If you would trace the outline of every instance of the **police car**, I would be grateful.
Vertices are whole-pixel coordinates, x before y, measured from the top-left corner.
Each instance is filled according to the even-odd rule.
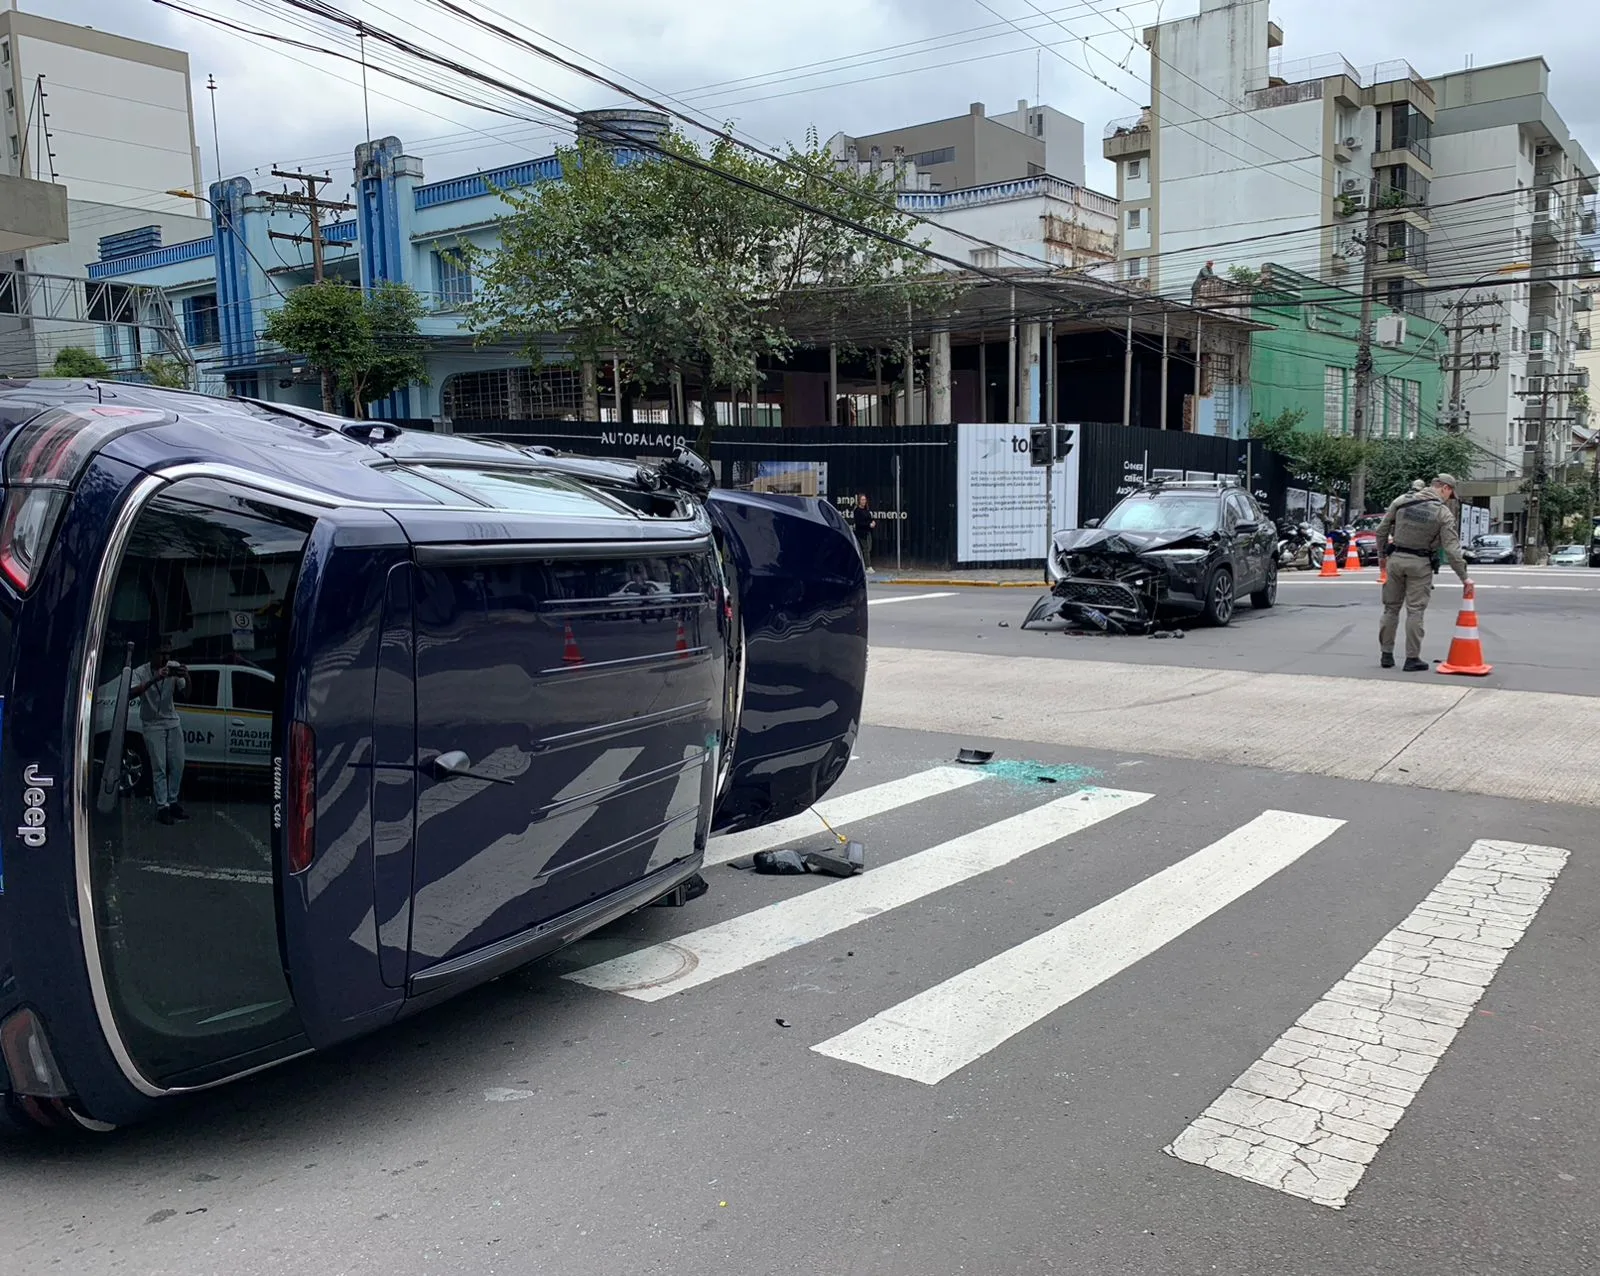
[[[175,705],[184,735],[186,766],[212,770],[265,771],[270,765],[274,680],[270,674],[243,664],[187,664],[188,690],[175,695]],[[141,791],[149,782],[139,701],[132,700],[129,707],[121,785],[124,791]],[[115,679],[103,685],[95,698],[97,757],[111,729],[118,684]]]

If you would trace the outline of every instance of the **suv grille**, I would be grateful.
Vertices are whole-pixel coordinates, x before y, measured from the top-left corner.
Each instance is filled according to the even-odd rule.
[[[1139,597],[1130,587],[1118,583],[1073,578],[1061,581],[1056,592],[1063,601],[1100,608],[1140,611]]]

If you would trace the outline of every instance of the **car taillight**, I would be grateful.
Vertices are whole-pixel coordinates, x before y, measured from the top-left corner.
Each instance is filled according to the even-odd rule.
[[[167,423],[176,418],[160,410],[99,405],[81,405],[45,410],[18,429],[6,448],[4,466],[5,499],[0,524],[0,573],[20,592],[25,592],[37,576],[73,489],[95,453],[118,435],[132,430]]]
[[[288,779],[287,860],[290,873],[301,873],[309,867],[314,856],[316,795],[315,734],[308,724],[297,721],[290,726]]]

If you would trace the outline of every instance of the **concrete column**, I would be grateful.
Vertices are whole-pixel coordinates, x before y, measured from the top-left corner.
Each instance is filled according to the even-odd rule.
[[[929,375],[931,408],[930,424],[949,424],[952,420],[951,349],[950,333],[946,330],[940,330],[933,333],[930,346],[930,364]]]
[[[593,360],[584,360],[582,366],[582,419],[587,422],[599,421],[599,393],[597,367]]]
[[[1041,421],[1042,390],[1041,381],[1041,353],[1040,349],[1041,329],[1038,323],[1022,324],[1019,331],[1019,400],[1017,418],[1019,422],[1037,423]]]

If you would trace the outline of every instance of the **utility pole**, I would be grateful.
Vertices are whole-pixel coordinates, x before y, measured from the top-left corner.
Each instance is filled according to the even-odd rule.
[[[269,230],[269,238],[310,245],[312,250],[313,280],[315,284],[323,283],[325,276],[324,250],[327,244],[321,233],[323,212],[353,211],[355,205],[348,203],[326,201],[320,197],[320,186],[332,180],[329,176],[279,170],[273,168],[272,176],[304,183],[304,194],[270,194],[266,196],[269,205],[303,211],[309,219],[309,237]],[[332,374],[325,369],[320,372],[322,407],[324,411],[333,412],[337,410]]]
[[[1467,371],[1498,370],[1500,362],[1499,351],[1465,353],[1463,348],[1466,335],[1498,331],[1499,323],[1466,323],[1465,313],[1500,304],[1493,299],[1472,300],[1464,297],[1458,301],[1448,304],[1447,308],[1454,311],[1453,342],[1452,352],[1441,361],[1442,369],[1451,373],[1451,391],[1449,403],[1449,420],[1445,423],[1450,432],[1459,433],[1466,428],[1467,415],[1462,396],[1462,374]]]
[[[1541,508],[1543,491],[1546,481],[1546,456],[1545,443],[1550,421],[1549,401],[1550,397],[1549,377],[1541,377],[1539,394],[1540,406],[1533,483],[1529,493],[1524,536],[1524,563],[1537,562],[1542,536]]]
[[[1359,444],[1365,439],[1367,425],[1367,413],[1373,373],[1372,338],[1372,319],[1374,274],[1378,244],[1376,231],[1379,196],[1379,178],[1375,173],[1369,185],[1368,207],[1365,225],[1361,299],[1352,420],[1352,435]],[[1365,460],[1360,460],[1351,479],[1349,517],[1354,518],[1364,512],[1366,472]]]
[[[287,207],[305,212],[309,220],[311,235],[303,236],[269,231],[269,238],[311,245],[313,259],[313,281],[320,284],[324,279],[324,251],[326,243],[321,234],[321,216],[323,212],[354,211],[355,204],[323,200],[319,194],[320,186],[332,180],[328,175],[316,175],[272,169],[271,176],[302,182],[306,188],[303,194],[269,194],[264,198],[275,207]]]
[[[1133,309],[1130,304],[1126,324],[1124,378],[1123,427],[1128,427],[1131,423],[1131,405],[1133,362]]]

